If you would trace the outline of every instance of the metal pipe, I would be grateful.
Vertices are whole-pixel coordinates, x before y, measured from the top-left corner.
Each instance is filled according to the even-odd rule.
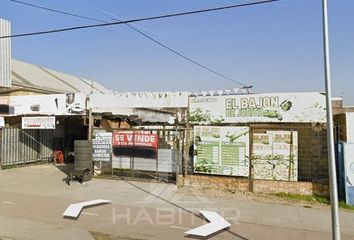
[[[329,171],[330,193],[331,203],[332,237],[333,240],[340,240],[340,231],[338,209],[338,197],[337,188],[336,169],[335,156],[334,143],[333,120],[332,112],[331,87],[330,57],[329,54],[329,42],[328,25],[328,21],[327,0],[322,0],[323,20],[323,33],[324,55],[324,65],[325,77],[326,99],[327,125],[327,137],[328,153]]]

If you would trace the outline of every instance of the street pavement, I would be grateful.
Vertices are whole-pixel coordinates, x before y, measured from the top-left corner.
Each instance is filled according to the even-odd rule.
[[[330,208],[319,204],[312,204],[300,202],[288,202],[274,197],[270,198],[260,197],[256,195],[238,193],[234,194],[188,187],[179,189],[173,184],[122,180],[95,179],[82,185],[76,182],[69,186],[62,180],[67,176],[58,168],[51,165],[37,165],[0,171],[0,240],[18,240],[22,239],[31,240],[65,239],[88,240],[95,239],[89,232],[105,233],[113,237],[108,239],[201,239],[190,236],[186,236],[183,232],[207,223],[198,213],[201,209],[219,212],[227,220],[231,223],[231,227],[206,239],[288,239],[331,239]],[[112,200],[112,204],[107,204],[84,209],[77,220],[63,218],[62,214],[70,204],[96,199],[105,199]],[[354,239],[354,211],[340,210],[340,219],[342,239]]]

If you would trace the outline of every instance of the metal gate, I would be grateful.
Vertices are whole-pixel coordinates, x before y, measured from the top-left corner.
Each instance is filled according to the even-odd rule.
[[[148,126],[144,125],[128,130],[121,130],[121,133],[131,134],[132,144],[125,142],[126,146],[131,146],[127,149],[120,149],[113,145],[111,162],[95,162],[96,169],[100,169],[101,174],[123,177],[154,179],[175,182],[177,174],[180,174],[182,167],[182,155],[181,146],[183,145],[182,136],[185,131],[172,126]],[[144,148],[144,147],[140,149],[134,140],[136,135],[141,133],[150,134],[157,134],[158,146],[155,150]],[[94,131],[94,137],[98,132]]]
[[[30,129],[3,128],[1,132],[0,159],[1,165],[4,166],[21,164],[34,162],[50,158],[53,152],[53,136],[54,130]]]

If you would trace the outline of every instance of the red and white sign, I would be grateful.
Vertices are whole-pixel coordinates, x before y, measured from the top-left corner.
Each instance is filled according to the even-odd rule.
[[[113,146],[129,146],[144,147],[148,147],[157,148],[158,144],[158,135],[156,134],[137,132],[128,132],[124,131],[126,132],[114,132],[113,137]]]
[[[55,117],[53,116],[49,116],[51,117],[22,117],[22,129],[55,129]]]

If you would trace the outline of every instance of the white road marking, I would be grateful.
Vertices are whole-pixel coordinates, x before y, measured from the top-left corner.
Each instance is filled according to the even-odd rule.
[[[190,228],[178,226],[170,226],[171,228],[184,230],[188,230]]]
[[[111,203],[111,200],[98,199],[96,200],[89,201],[85,202],[82,202],[74,204],[69,205],[69,206],[65,211],[63,214],[63,216],[75,218],[77,218],[84,207],[97,205],[107,203]]]
[[[16,204],[13,202],[7,201],[3,201],[0,203],[5,204]]]
[[[185,234],[200,236],[205,237],[209,235],[217,232],[230,226],[231,224],[228,222],[222,217],[217,213],[215,212],[200,210],[200,212],[209,222],[209,223],[196,228],[192,229],[189,231],[185,232]]]
[[[95,213],[86,212],[82,212],[83,215],[95,216],[99,216],[99,214]]]

